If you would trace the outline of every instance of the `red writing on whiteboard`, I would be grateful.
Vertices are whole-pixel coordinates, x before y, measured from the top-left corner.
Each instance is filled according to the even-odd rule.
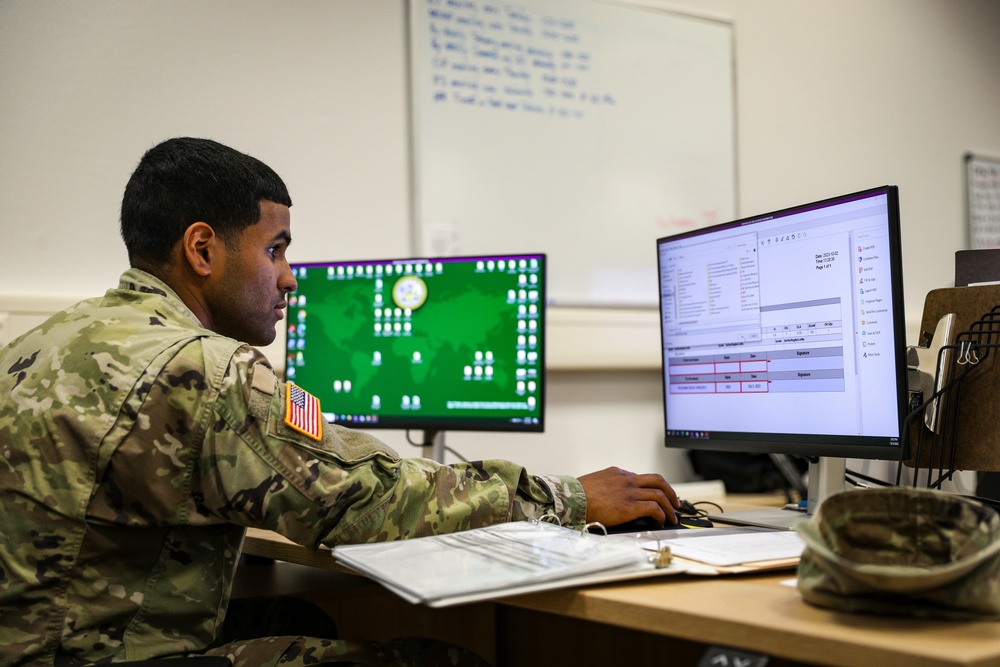
[[[700,221],[691,216],[676,215],[666,216],[660,215],[656,217],[656,223],[658,228],[662,230],[682,230],[699,228],[716,224],[720,221],[718,210],[702,210]]]

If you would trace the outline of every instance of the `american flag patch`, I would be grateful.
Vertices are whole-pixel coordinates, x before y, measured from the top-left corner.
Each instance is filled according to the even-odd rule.
[[[320,400],[291,382],[287,382],[286,389],[286,407],[285,424],[291,428],[317,441],[322,440],[322,425],[323,419],[320,409]]]

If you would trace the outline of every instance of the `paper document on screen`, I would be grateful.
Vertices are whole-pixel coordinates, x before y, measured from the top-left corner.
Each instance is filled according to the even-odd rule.
[[[727,566],[758,562],[783,560],[799,558],[804,548],[804,543],[797,533],[793,531],[776,530],[778,531],[760,531],[708,536],[676,537],[667,541],[673,554],[678,557],[715,566]],[[645,544],[646,548],[656,548],[657,542],[653,541]]]

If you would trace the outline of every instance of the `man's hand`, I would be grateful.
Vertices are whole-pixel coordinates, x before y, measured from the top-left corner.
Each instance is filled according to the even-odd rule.
[[[674,510],[680,506],[675,492],[662,476],[655,474],[636,474],[614,467],[578,477],[587,498],[587,522],[597,521],[607,526],[611,526],[642,517],[649,517],[662,524],[674,525],[678,522]]]

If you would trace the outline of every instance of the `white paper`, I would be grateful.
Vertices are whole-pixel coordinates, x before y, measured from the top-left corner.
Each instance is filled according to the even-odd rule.
[[[805,546],[800,536],[795,531],[775,530],[734,533],[722,535],[703,535],[688,537],[677,537],[666,541],[674,556],[715,566],[730,566],[758,562],[783,560],[799,558]],[[656,548],[657,541],[643,543],[646,548]]]

